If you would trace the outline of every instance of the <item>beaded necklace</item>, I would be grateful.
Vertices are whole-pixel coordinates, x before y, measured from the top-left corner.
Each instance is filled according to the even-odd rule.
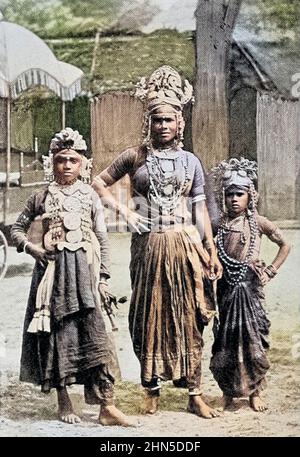
[[[248,250],[244,261],[240,261],[229,256],[226,252],[224,245],[224,238],[227,233],[231,231],[227,224],[226,225],[226,220],[223,220],[217,234],[217,243],[218,253],[224,268],[224,275],[226,280],[230,285],[235,286],[242,282],[248,270],[251,259],[252,260],[258,228],[255,216],[251,213],[248,217],[250,229],[250,242]]]

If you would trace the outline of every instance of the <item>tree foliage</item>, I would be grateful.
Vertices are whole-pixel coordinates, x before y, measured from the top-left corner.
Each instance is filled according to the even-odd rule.
[[[42,37],[92,36],[97,31],[107,32],[112,31],[117,31],[118,29],[131,31],[136,30],[142,25],[146,25],[157,11],[151,4],[151,0],[48,0],[0,0],[0,8],[6,20],[22,25]]]
[[[299,29],[300,21],[300,0],[262,0],[259,2],[264,21],[269,20],[271,24],[273,24],[280,30],[284,32],[286,31]]]
[[[265,29],[274,31],[279,33],[283,36],[299,36],[300,28],[300,0],[244,0],[244,6],[249,8],[248,13],[246,13],[247,21],[251,27],[258,31]]]

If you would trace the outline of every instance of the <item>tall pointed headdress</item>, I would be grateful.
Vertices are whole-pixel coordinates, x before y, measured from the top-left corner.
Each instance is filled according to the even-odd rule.
[[[170,66],[164,65],[155,70],[149,78],[144,77],[137,83],[135,95],[141,99],[145,103],[147,111],[151,113],[160,106],[165,105],[169,105],[174,107],[181,111],[186,104],[193,99],[193,88],[186,78],[183,82],[178,72]]]

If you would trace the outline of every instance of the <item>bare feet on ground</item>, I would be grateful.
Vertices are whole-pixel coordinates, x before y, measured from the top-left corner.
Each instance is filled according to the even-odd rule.
[[[220,414],[212,408],[206,404],[200,395],[191,396],[189,397],[189,401],[187,410],[192,413],[204,418],[209,419],[217,417],[219,417]]]
[[[73,424],[80,423],[81,421],[80,417],[75,414],[71,401],[66,388],[61,388],[63,389],[57,389],[58,407],[58,417],[61,421],[69,424]]]
[[[139,424],[131,420],[126,416],[118,409],[113,405],[108,405],[106,406],[102,406],[100,412],[99,419],[99,423],[104,426],[116,426],[131,427],[135,427]]]
[[[156,413],[158,409],[158,405],[159,397],[158,395],[152,395],[147,392],[145,392],[145,394],[143,402],[141,408],[141,413],[144,414],[154,414]]]
[[[267,406],[260,396],[256,392],[249,397],[249,402],[252,409],[257,412],[262,412],[268,409]]]

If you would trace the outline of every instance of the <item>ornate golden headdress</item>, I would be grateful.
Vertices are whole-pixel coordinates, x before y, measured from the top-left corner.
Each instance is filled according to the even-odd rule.
[[[176,114],[177,120],[177,146],[182,147],[183,134],[185,125],[182,113],[183,108],[188,102],[193,101],[193,88],[186,78],[183,82],[178,72],[170,66],[164,65],[155,70],[148,79],[144,77],[137,83],[135,95],[143,101],[146,110],[145,114],[143,130],[144,142],[148,147],[151,147],[151,116],[160,106],[170,106],[170,110]]]
[[[181,111],[186,104],[193,99],[193,88],[186,78],[183,83],[179,74],[176,70],[169,66],[164,65],[160,67],[152,73],[148,80],[144,77],[137,83],[135,95],[145,102],[148,110],[150,113],[158,107],[162,105],[170,105],[175,107]]]

